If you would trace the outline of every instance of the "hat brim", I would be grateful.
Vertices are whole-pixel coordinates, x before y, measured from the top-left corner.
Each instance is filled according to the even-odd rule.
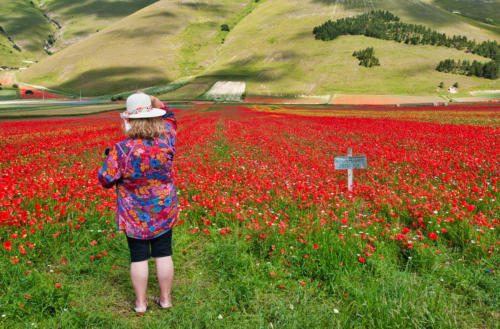
[[[166,114],[166,111],[162,109],[157,108],[153,108],[149,111],[146,111],[134,114],[127,114],[129,113],[125,111],[124,114],[130,119],[149,118],[156,117],[160,117]]]

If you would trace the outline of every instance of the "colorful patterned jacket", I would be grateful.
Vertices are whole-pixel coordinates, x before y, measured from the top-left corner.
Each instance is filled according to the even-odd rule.
[[[169,112],[163,117],[165,125],[165,133],[161,136],[151,140],[134,139],[128,138],[118,143],[112,148],[98,172],[98,179],[101,185],[108,189],[116,185],[117,199],[116,219],[119,232],[125,232],[127,236],[138,239],[151,239],[159,236],[169,231],[177,219],[178,214],[176,190],[172,173],[172,165],[175,153],[176,130],[177,126],[173,113]],[[168,109],[164,103],[162,109]]]

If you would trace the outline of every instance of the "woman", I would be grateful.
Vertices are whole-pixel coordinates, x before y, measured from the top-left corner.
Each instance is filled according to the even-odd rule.
[[[144,314],[148,306],[146,295],[148,276],[148,260],[151,256],[155,258],[157,276],[160,288],[160,296],[154,300],[163,309],[171,308],[171,288],[174,270],[171,254],[172,227],[177,219],[177,199],[172,170],[172,164],[175,153],[176,123],[173,113],[165,111],[168,107],[154,96],[149,96],[143,93],[136,93],[127,98],[127,110],[121,114],[125,124],[125,132],[128,138],[118,143],[111,149],[98,173],[98,180],[106,189],[116,185],[117,197],[117,220],[118,230],[126,233],[131,259],[131,279],[136,295],[135,311],[140,314]]]

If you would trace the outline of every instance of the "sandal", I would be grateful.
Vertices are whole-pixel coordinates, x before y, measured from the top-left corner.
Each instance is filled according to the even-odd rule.
[[[145,307],[144,311],[138,311],[136,306],[135,308],[134,306],[134,310],[137,315],[145,315],[146,312],[149,306],[147,302],[146,304],[146,309]]]
[[[155,296],[154,301],[160,308],[165,310],[169,309],[173,307],[172,303],[170,302],[165,305],[162,305],[160,299],[160,297],[156,297]]]

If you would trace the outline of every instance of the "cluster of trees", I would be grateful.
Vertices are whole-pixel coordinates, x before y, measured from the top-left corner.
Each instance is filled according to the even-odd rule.
[[[498,70],[499,72],[498,62],[494,61],[490,61],[486,63],[482,63],[475,60],[471,63],[470,61],[466,60],[461,61],[461,60],[456,61],[453,59],[447,59],[440,62],[436,68],[437,71],[442,72],[460,74],[470,76],[474,75],[475,76],[482,77],[490,79],[498,79]]]
[[[377,66],[381,65],[378,58],[374,56],[374,49],[373,47],[369,47],[362,50],[356,51],[353,52],[353,56],[357,58],[360,61],[359,64],[360,65],[367,67]]]
[[[492,59],[492,63],[487,64],[489,72],[495,64],[498,68],[500,61],[500,46],[497,41],[484,41],[478,44],[475,40],[470,40],[465,36],[457,36],[449,37],[444,33],[440,33],[425,26],[416,24],[408,24],[400,21],[399,17],[387,11],[378,10],[356,16],[339,19],[335,21],[330,20],[314,28],[313,31],[315,38],[323,41],[332,40],[342,35],[362,35],[387,40],[392,40],[403,43],[415,45],[432,45],[449,47],[467,51],[488,58]],[[486,77],[484,74],[480,76]]]
[[[342,35],[365,35],[385,39],[386,26],[390,23],[399,21],[400,18],[387,11],[378,11],[374,11],[356,16],[343,18],[333,21],[329,20],[321,25],[317,26],[313,29],[313,33],[316,39],[325,41],[332,40]]]

